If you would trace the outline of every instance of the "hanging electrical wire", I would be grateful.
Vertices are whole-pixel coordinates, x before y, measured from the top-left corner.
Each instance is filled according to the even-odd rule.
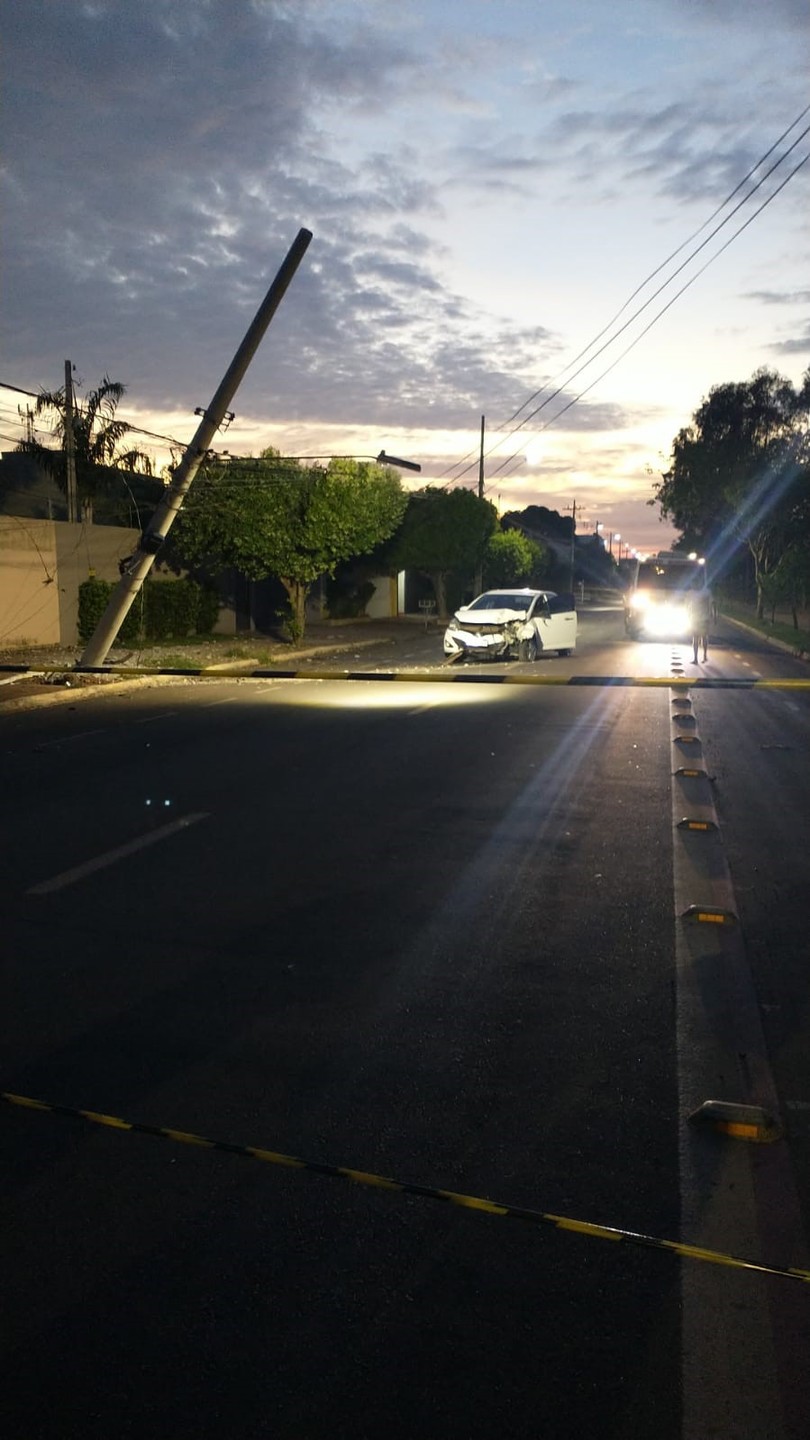
[[[755,163],[745,175],[696,230],[682,242],[639,283],[607,323],[565,367],[558,378],[563,376],[586,355],[605,336],[634,300],[658,274],[706,229],[711,223],[731,202],[743,187],[769,158],[780,144],[810,111],[808,104]],[[763,182],[782,162],[809,131],[808,126],[775,164],[748,193],[729,215],[724,223],[752,196]],[[512,423],[529,404],[546,388],[542,386],[527,398],[509,418],[499,426],[499,430]],[[710,235],[692,255],[696,254],[709,241]],[[680,272],[675,271],[671,279]]]
[[[691,241],[701,234],[716,216],[721,213],[739,191],[773,153],[776,148],[810,111],[809,104],[764,153],[724,200],[689,238],[683,242],[637,286],[613,317],[563,369],[551,383],[556,387],[543,402],[526,416],[505,435],[501,433],[546,387],[539,387],[508,419],[495,428],[500,437],[485,454],[485,458],[489,457],[563,392],[566,384],[575,379],[619,339],[634,322],[677,277],[750,200],[770,177],[784,162],[810,132],[810,126],[806,126],[789,146],[724,218],[690,253],[686,258],[609,339],[575,370],[569,373],[611,329],[635,298]],[[477,453],[470,450],[463,458],[441,472],[439,478],[462,466],[443,488],[462,479],[479,463],[479,458],[470,458]],[[562,414],[575,403],[576,399],[563,407],[557,414]],[[774,198],[784,187],[785,181],[769,197]],[[792,179],[797,170],[802,168],[802,161],[786,179]],[[769,200],[755,211],[754,219],[765,207]],[[745,229],[744,225],[735,232],[734,238]],[[728,245],[724,245],[715,253],[720,254]],[[696,272],[695,279],[703,272],[704,267]],[[587,393],[594,387],[590,385],[581,394]],[[649,325],[640,334],[648,334]],[[659,315],[670,307],[666,305]],[[677,293],[682,295],[685,286]],[[614,367],[610,366],[604,375]]]
[[[162,441],[170,445],[184,449],[185,442],[158,432],[154,432],[125,421],[128,431]],[[41,392],[34,392],[5,381],[0,380],[0,389],[5,389],[31,398],[38,399]]]
[[[535,433],[541,433],[553,424],[576,403],[587,394],[619,364],[672,306],[711,265],[778,195],[810,159],[809,152],[783,180],[780,184],[704,264],[685,283],[652,318],[642,330],[608,367],[577,395],[573,397],[543,425]],[[507,465],[517,459],[521,465],[526,460],[521,451],[506,458],[492,473],[491,479],[502,473]]]

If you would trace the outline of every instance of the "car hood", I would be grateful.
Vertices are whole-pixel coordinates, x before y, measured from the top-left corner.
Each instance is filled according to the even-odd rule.
[[[516,621],[524,621],[526,617],[525,611],[502,608],[504,609],[478,610],[462,609],[456,612],[450,624],[463,628],[476,628],[482,626],[497,626]]]

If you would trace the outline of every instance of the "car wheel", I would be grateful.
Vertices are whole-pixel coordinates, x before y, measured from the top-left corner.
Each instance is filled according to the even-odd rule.
[[[571,656],[572,652],[571,648],[563,648],[558,650],[558,655],[561,657],[566,657]]]
[[[521,661],[531,663],[537,660],[538,652],[538,646],[536,638],[533,636],[521,641],[519,647],[519,657]]]

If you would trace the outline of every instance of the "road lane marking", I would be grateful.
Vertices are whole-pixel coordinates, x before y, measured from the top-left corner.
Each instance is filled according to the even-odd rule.
[[[135,720],[133,723],[137,725],[141,725],[176,716],[179,713],[176,711],[163,711],[156,714]]]
[[[103,733],[103,730],[97,728],[87,732],[79,732],[75,734],[44,742],[37,746],[36,749],[40,750],[54,746],[59,746],[80,739],[85,738]]]
[[[208,817],[210,812],[197,812],[171,822],[137,839],[115,848],[97,857],[47,880],[30,887],[25,893],[29,895],[42,895],[55,892],[167,838]]]

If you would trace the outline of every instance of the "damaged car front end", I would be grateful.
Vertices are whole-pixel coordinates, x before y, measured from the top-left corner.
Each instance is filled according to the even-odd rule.
[[[451,662],[471,657],[500,659],[505,658],[521,658],[521,643],[530,643],[533,635],[532,627],[527,625],[524,617],[514,617],[501,620],[475,621],[466,617],[454,616],[445,635],[445,653]]]

